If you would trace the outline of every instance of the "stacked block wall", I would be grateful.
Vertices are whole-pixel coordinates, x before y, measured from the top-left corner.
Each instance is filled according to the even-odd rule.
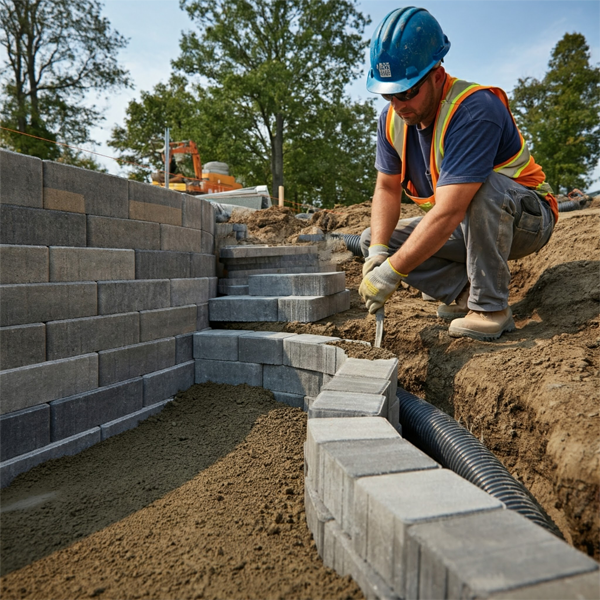
[[[215,219],[213,205],[202,199],[109,175],[0,150],[0,424],[0,471],[2,487],[18,474],[50,458],[73,453],[132,426],[157,410],[176,392],[193,384],[192,333],[208,327],[208,301],[217,294],[214,247]]]

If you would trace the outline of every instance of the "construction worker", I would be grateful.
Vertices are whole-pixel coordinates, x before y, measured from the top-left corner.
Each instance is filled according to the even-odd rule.
[[[403,281],[442,302],[437,315],[450,321],[449,334],[454,337],[467,336],[483,340],[494,340],[515,327],[508,301],[510,276],[508,261],[539,251],[548,241],[558,218],[557,204],[540,166],[535,163],[509,109],[506,94],[498,88],[481,86],[450,77],[441,64],[451,45],[435,18],[426,9],[410,7],[390,11],[375,31],[371,43],[367,89],[390,101],[379,117],[376,166],[378,173],[373,199],[371,226],[360,237],[365,261],[360,292],[370,313],[379,310]],[[402,190],[427,213],[422,217],[399,220]]]

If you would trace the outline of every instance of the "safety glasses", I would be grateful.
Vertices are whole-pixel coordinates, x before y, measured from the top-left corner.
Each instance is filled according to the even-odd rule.
[[[395,98],[400,101],[403,102],[409,101],[414,98],[418,95],[421,87],[425,82],[429,76],[432,71],[429,71],[424,77],[411,88],[405,92],[398,93],[394,94],[382,94],[382,97],[387,101],[391,102],[393,98]]]

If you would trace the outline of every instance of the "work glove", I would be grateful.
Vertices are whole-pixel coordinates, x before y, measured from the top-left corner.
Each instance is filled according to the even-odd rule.
[[[389,247],[383,244],[376,244],[369,247],[369,252],[362,270],[363,278],[375,268],[381,265],[388,258],[389,252]]]
[[[388,259],[379,266],[375,268],[364,277],[359,289],[359,294],[365,302],[369,313],[373,314],[384,305],[384,304],[400,285],[401,279],[407,276],[395,270]]]

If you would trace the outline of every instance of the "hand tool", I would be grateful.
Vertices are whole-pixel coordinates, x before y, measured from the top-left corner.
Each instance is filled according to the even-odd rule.
[[[383,336],[384,316],[384,306],[383,306],[377,310],[375,314],[376,318],[376,331],[374,347],[379,348],[381,347],[382,340]]]

